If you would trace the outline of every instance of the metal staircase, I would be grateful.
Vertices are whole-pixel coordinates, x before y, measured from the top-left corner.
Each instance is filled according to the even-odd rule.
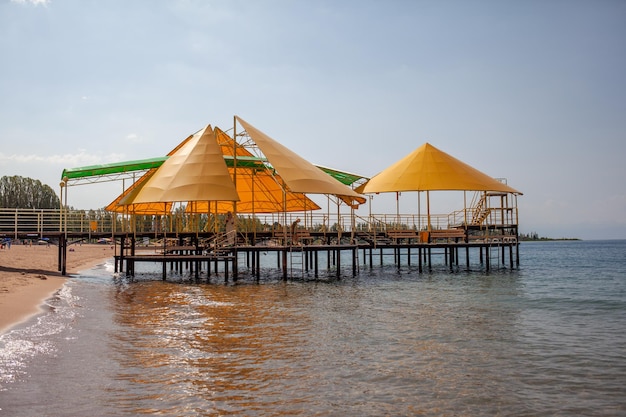
[[[304,278],[304,259],[305,253],[302,246],[291,246],[289,251],[290,261],[290,274],[292,278],[298,276]]]
[[[474,226],[481,226],[485,221],[488,217],[490,213],[490,209],[487,206],[487,194],[483,193],[473,210],[473,214],[472,219],[470,224]]]

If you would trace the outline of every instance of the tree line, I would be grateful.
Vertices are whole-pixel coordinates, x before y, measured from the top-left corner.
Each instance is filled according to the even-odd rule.
[[[0,208],[7,208],[34,209],[56,209],[60,208],[60,204],[59,197],[50,186],[41,183],[41,181],[30,178],[18,176],[4,176],[0,178]]]

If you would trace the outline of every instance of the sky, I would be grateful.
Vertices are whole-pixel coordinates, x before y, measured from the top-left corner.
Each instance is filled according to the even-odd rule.
[[[626,239],[626,2],[619,0],[457,1],[283,0],[0,0],[0,176],[17,175],[38,179],[58,192],[62,169],[163,156],[190,134],[209,124],[228,130],[237,115],[311,162],[372,177],[426,142],[493,177],[505,178],[510,186],[524,193],[518,199],[521,233],[588,239]],[[67,204],[80,209],[103,208],[122,191],[121,183],[104,183],[70,188]],[[374,197],[371,212],[396,212],[395,197]],[[400,199],[400,212],[414,212],[417,198],[404,192]],[[445,212],[463,208],[463,199],[441,210]]]

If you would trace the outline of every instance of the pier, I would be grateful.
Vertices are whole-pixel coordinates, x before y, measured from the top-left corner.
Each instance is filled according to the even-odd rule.
[[[419,273],[426,273],[436,268],[446,268],[452,271],[469,270],[478,267],[486,272],[496,268],[515,269],[519,267],[519,243],[514,236],[497,237],[467,241],[458,237],[447,241],[438,240],[429,242],[404,237],[401,242],[397,240],[397,233],[379,234],[376,243],[368,241],[361,235],[342,243],[340,234],[310,232],[312,239],[305,243],[290,244],[272,237],[272,233],[258,233],[240,236],[244,242],[256,237],[256,244],[238,244],[234,246],[209,246],[206,242],[215,242],[219,235],[212,233],[181,233],[175,238],[152,233],[107,235],[111,240],[109,244],[115,246],[114,257],[114,272],[131,277],[135,276],[139,264],[159,265],[162,280],[167,280],[169,275],[186,276],[198,282],[210,282],[214,278],[225,283],[234,282],[244,275],[260,283],[270,270],[274,273],[278,270],[283,280],[302,279],[340,279],[346,275],[356,276],[365,268],[369,269],[392,265],[399,269],[407,267],[416,268]],[[59,260],[59,272],[66,273],[66,252],[71,245],[89,239],[84,233],[51,233],[48,238],[58,242]],[[165,244],[137,245],[147,239]],[[276,261],[261,262],[261,255],[274,257]],[[97,239],[99,234],[90,238]]]
[[[473,268],[471,260],[477,258],[481,269],[488,271],[496,267],[519,268],[518,217],[517,197],[523,193],[507,185],[506,180],[493,178],[426,143],[371,178],[361,175],[312,164],[238,116],[233,116],[233,127],[225,131],[209,124],[189,136],[165,156],[143,160],[65,169],[60,184],[61,211],[0,211],[0,233],[17,234],[28,231],[39,238],[57,242],[59,249],[59,270],[65,275],[67,247],[77,242],[101,239],[115,247],[115,272],[134,277],[142,264],[161,264],[162,279],[167,280],[169,272],[187,272],[195,278],[222,276],[225,282],[236,281],[245,273],[259,280],[270,270],[278,270],[284,279],[332,276],[340,280],[344,273],[358,275],[360,268],[391,264],[400,268],[417,266],[419,272],[430,271],[438,264],[453,270]],[[70,186],[122,179],[122,193],[100,212],[71,211],[67,203]],[[457,193],[460,208],[445,214],[431,213],[431,200],[440,191]],[[373,197],[381,194],[395,196],[395,214],[372,214]],[[409,214],[400,214],[401,193],[417,196]],[[275,267],[262,262],[260,254],[276,255]],[[368,207],[369,215],[363,215],[363,207]]]
[[[53,210],[4,210],[0,214],[0,239],[20,239],[58,247],[59,271],[65,276],[67,253],[76,244],[101,242],[114,248],[114,267],[116,273],[133,277],[148,265],[151,272],[165,280],[173,276],[185,276],[200,282],[234,282],[243,277],[259,282],[269,276],[290,280],[340,279],[346,276],[356,276],[365,269],[393,266],[426,273],[434,269],[451,271],[474,270],[514,269],[520,266],[518,231],[515,208],[502,194],[485,193],[475,207],[445,215],[421,216],[408,214],[358,216],[352,213],[336,213],[334,219],[331,214],[294,213],[286,215],[241,215],[237,217],[237,230],[227,231],[223,215],[203,215],[204,223],[189,221],[198,215],[151,216],[149,226],[141,230],[141,221],[147,216],[130,216],[108,213],[94,221],[85,211]],[[199,228],[209,228],[216,231],[182,231],[177,228],[187,223]],[[299,218],[303,219],[296,228],[284,227]]]

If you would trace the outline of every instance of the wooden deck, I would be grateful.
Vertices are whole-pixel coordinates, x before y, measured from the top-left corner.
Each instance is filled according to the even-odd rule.
[[[397,267],[417,265],[419,272],[432,269],[435,262],[441,262],[452,270],[470,267],[470,257],[478,255],[481,268],[487,271],[491,269],[493,263],[513,269],[519,266],[519,242],[514,235],[494,235],[478,238],[471,236],[466,239],[464,230],[445,230],[431,231],[429,235],[410,230],[382,234],[369,241],[355,234],[310,232],[295,240],[269,232],[249,234],[240,234],[241,240],[249,243],[232,246],[211,246],[205,244],[212,241],[213,234],[189,233],[180,233],[174,240],[172,236],[156,236],[163,241],[175,241],[180,244],[164,246],[143,246],[136,244],[143,241],[143,235],[115,234],[113,238],[115,249],[115,272],[124,272],[129,276],[136,275],[136,265],[143,263],[157,263],[162,265],[163,279],[167,279],[168,269],[180,272],[184,270],[197,279],[218,272],[225,282],[238,280],[239,268],[246,268],[248,273],[259,279],[263,274],[260,259],[261,254],[276,253],[276,268],[281,270],[284,279],[297,278],[306,274],[318,278],[323,268],[318,257],[324,252],[324,259],[333,259],[326,266],[326,276],[333,275],[339,280],[343,274],[357,275],[362,266],[373,267],[384,264],[383,259],[392,259]],[[85,239],[81,234],[68,234],[67,238],[60,233],[55,236],[59,242],[59,269],[63,274],[68,244]],[[145,236],[154,239],[154,232]]]

